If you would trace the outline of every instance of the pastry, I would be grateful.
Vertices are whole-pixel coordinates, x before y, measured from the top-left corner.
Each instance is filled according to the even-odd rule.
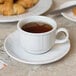
[[[15,12],[13,13],[18,15],[26,12],[26,9],[19,4],[15,3],[13,6],[14,11]]]
[[[39,0],[0,0],[0,14],[5,15],[3,16],[8,16],[17,15],[25,13],[28,9],[35,5],[38,1]]]
[[[74,15],[76,16],[76,8],[75,6],[72,10]]]
[[[18,2],[16,2],[26,8],[29,8],[33,6],[33,0],[18,0]]]
[[[0,4],[0,14],[4,13],[3,12],[3,4]]]
[[[13,12],[13,0],[6,0],[4,3],[4,4],[3,8],[4,6],[3,11],[3,15],[7,16],[15,14]]]
[[[38,1],[39,0],[33,0],[33,4],[35,5]]]
[[[0,0],[0,4],[4,3],[4,0]]]

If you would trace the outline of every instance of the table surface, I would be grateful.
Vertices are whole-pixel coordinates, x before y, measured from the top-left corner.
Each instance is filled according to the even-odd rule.
[[[58,61],[54,63],[45,65],[30,65],[22,63],[19,62],[15,60],[8,56],[4,50],[3,49],[3,43],[5,38],[10,34],[16,30],[17,28],[16,29],[17,22],[13,23],[0,23],[0,59],[7,63],[8,65],[5,69],[1,70],[0,71],[0,76],[76,76],[76,33],[75,35],[76,29],[76,23],[68,20],[66,19],[62,16],[57,16],[59,17],[53,17],[56,21],[58,25],[58,27],[66,27],[64,28],[68,29],[70,35],[71,47],[70,51],[69,52],[65,57]],[[60,5],[65,2],[67,1],[65,0],[53,0],[53,6],[51,10],[54,9],[56,9]],[[43,15],[47,15],[47,14],[49,11],[48,12]],[[68,1],[70,0],[66,0]]]

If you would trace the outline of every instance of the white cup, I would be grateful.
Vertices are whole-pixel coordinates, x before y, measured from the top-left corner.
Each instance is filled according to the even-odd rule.
[[[57,31],[57,25],[55,21],[55,20],[52,19],[44,16],[30,16],[28,17],[27,17],[24,19],[18,22],[17,27],[19,32],[19,36],[21,47],[26,51],[33,54],[40,54],[44,53],[48,51],[57,43],[63,43],[67,41],[69,37],[69,35],[66,29],[64,28],[59,28]],[[43,22],[48,24],[52,26],[53,28],[53,29],[47,32],[41,33],[32,33],[22,30],[22,28],[21,27],[26,24],[30,22]],[[60,33],[61,32],[65,33],[65,38],[60,40],[58,39],[56,39],[57,34]]]

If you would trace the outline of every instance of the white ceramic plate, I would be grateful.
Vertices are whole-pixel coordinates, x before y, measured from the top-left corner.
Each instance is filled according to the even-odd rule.
[[[44,54],[38,55],[31,54],[27,52],[22,48],[21,47],[19,42],[18,31],[15,31],[15,32],[8,36],[5,40],[4,45],[4,49],[8,55],[12,57],[14,59],[20,62],[30,64],[45,64],[54,62],[60,59],[66,55],[69,51],[70,47],[70,41],[69,39],[66,43],[60,44],[56,44],[51,50]]]
[[[61,14],[66,18],[72,21],[76,22],[76,17],[73,13],[72,10],[68,10],[67,12],[62,12]],[[76,1],[70,1],[66,2],[59,7],[62,8],[67,7],[71,5],[75,5],[76,3]]]
[[[25,18],[26,16],[35,15],[39,15],[45,12],[50,8],[51,8],[52,4],[52,0],[39,0],[39,2],[34,6],[28,10],[28,12],[20,15],[10,16],[6,16],[0,15],[0,22],[11,22],[18,21]]]

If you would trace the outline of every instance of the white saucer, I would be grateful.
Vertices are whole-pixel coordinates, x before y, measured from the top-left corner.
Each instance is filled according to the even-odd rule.
[[[35,55],[25,52],[23,48],[22,49],[19,42],[18,31],[15,31],[15,32],[8,36],[5,40],[4,45],[4,49],[8,55],[15,59],[16,60],[23,63],[34,64],[45,64],[54,62],[62,58],[63,57],[69,52],[70,48],[70,41],[69,39],[66,43],[62,44],[56,44],[51,50],[44,54],[39,55]]]
[[[0,15],[0,22],[11,22],[18,21],[22,19],[26,18],[26,16],[37,15],[43,14],[45,12],[50,8],[51,8],[52,4],[52,0],[39,0],[39,1],[36,5],[29,9],[28,8],[28,12],[20,15],[8,16],[6,16]]]
[[[61,14],[66,18],[69,20],[76,22],[76,17],[73,13],[72,10],[68,10],[67,12],[62,12]],[[67,7],[71,5],[75,5],[76,3],[76,1],[75,0],[73,1],[69,1],[64,3],[59,7],[62,8]]]

